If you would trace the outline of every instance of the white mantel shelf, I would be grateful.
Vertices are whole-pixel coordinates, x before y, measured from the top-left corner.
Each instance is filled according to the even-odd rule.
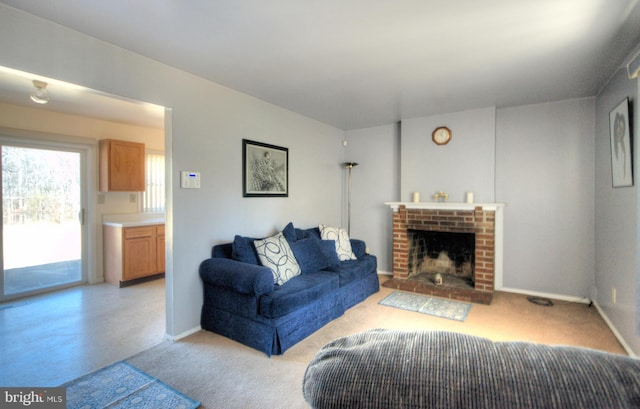
[[[451,202],[385,202],[385,204],[391,207],[394,212],[398,210],[401,205],[408,209],[431,209],[438,210],[436,209],[451,210],[473,210],[477,207],[482,207],[483,210],[492,211],[500,210],[507,205],[504,203],[473,203]]]

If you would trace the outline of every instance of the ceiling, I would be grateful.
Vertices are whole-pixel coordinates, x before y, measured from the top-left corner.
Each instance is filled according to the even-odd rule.
[[[3,3],[272,103],[345,130],[393,123],[401,119],[489,106],[505,107],[583,97],[594,96],[640,44],[640,0],[326,0],[322,1],[298,0],[140,0],[82,1],[0,0]],[[2,75],[0,86],[7,81]]]

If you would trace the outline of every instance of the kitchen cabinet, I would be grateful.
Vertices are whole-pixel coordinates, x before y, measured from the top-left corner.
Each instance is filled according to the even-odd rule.
[[[146,278],[163,275],[165,269],[164,224],[154,224],[124,227],[116,225],[103,224],[104,262],[104,277],[107,282],[121,287]]]
[[[122,191],[120,192],[133,191],[145,191],[145,145],[140,143],[110,139],[104,139],[99,141],[99,188],[101,192]]]

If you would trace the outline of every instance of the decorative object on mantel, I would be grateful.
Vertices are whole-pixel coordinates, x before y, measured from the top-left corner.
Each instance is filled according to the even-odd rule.
[[[440,200],[444,201],[443,202],[448,200],[448,194],[445,193],[441,191],[434,195],[434,199],[436,202]]]
[[[348,169],[348,225],[347,232],[349,236],[350,234],[350,225],[351,205],[351,172],[353,168],[353,167],[358,166],[358,163],[352,162],[346,162],[342,164],[342,166]]]
[[[419,203],[420,201],[420,193],[418,192],[414,192],[413,195],[413,202],[415,203]]]
[[[473,203],[474,201],[474,193],[472,192],[467,192],[466,195],[466,203]]]
[[[243,149],[242,153],[243,161],[243,197],[288,197],[288,148],[285,148],[267,144],[243,139]]]
[[[451,140],[452,134],[451,130],[446,127],[442,126],[434,129],[432,133],[432,141],[437,145],[445,145]]]
[[[611,166],[613,187],[624,187],[633,186],[632,163],[632,155],[630,139],[629,106],[629,99],[625,97],[610,113],[610,129],[611,151]]]

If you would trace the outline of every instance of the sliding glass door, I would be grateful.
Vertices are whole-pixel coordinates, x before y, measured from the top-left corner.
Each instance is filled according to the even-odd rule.
[[[84,215],[82,204],[81,174],[82,152],[50,146],[22,146],[15,144],[2,144],[1,148],[2,156],[2,260],[0,301],[84,282],[82,255],[82,227]]]

